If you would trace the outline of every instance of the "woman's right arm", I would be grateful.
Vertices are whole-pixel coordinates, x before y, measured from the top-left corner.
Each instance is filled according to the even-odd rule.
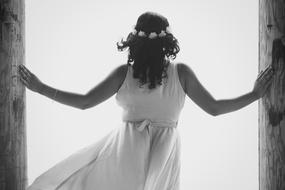
[[[179,63],[181,70],[182,77],[184,80],[185,85],[184,89],[189,98],[191,98],[198,106],[211,115],[215,116],[235,111],[240,109],[246,106],[262,97],[266,90],[269,86],[272,81],[273,74],[272,69],[268,69],[260,75],[256,82],[253,90],[247,93],[242,95],[235,98],[227,99],[216,100],[205,88],[198,79],[192,69],[188,65],[181,63]]]
[[[80,109],[84,109],[86,98],[84,94],[73,93],[60,90],[47,85],[39,80],[37,76],[30,71],[23,65],[19,65],[19,69],[20,79],[26,87],[33,91],[45,96],[51,99],[60,103],[74,107]]]
[[[46,84],[42,83],[41,91],[40,89],[38,92],[39,93],[53,100],[66,105],[80,109],[84,109],[84,107],[86,99],[84,94],[80,94],[72,92],[69,92],[53,88],[54,87],[49,86]]]
[[[81,109],[87,109],[97,105],[111,97],[111,96],[117,92],[124,79],[127,68],[127,64],[122,64],[116,68],[104,79],[87,93],[83,94],[74,93],[72,92],[68,92],[54,88],[45,84],[38,79],[36,75],[31,72],[23,65],[19,65],[20,78],[23,83],[31,90],[39,93],[53,100],[66,105]]]

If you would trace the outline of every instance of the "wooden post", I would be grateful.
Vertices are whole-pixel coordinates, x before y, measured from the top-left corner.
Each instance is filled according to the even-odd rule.
[[[265,69],[268,65],[272,64],[276,75],[273,80],[273,83],[268,93],[259,102],[259,190],[285,190],[285,35],[285,0],[259,0],[259,71]]]
[[[25,108],[25,88],[20,82],[17,70],[17,66],[20,64],[24,64],[25,59],[24,54],[25,40],[25,28],[24,5],[24,0],[0,0],[0,190],[25,190],[27,185],[27,170],[26,147]]]

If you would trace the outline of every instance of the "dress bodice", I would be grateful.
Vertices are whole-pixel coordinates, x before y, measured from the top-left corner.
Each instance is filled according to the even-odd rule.
[[[177,63],[170,63],[167,68],[167,78],[162,78],[162,85],[157,85],[155,89],[148,89],[149,82],[140,87],[139,86],[139,79],[133,78],[133,69],[131,65],[128,66],[128,70],[125,78],[123,83],[115,96],[117,104],[123,108],[123,121],[138,121],[146,119],[156,122],[177,122],[181,111],[184,105],[185,99],[185,93],[183,89],[179,80],[177,68]]]

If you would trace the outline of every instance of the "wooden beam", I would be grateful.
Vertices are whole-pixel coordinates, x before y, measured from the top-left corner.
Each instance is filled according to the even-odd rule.
[[[20,64],[24,64],[25,59],[24,55],[25,49],[25,37],[24,0],[0,0],[0,190],[25,190],[27,185],[26,138],[25,115],[25,88],[21,83],[18,76],[17,67]]]
[[[275,73],[273,84],[270,88],[269,92],[259,101],[259,190],[285,190],[285,35],[285,0],[259,0],[259,72],[272,63]]]

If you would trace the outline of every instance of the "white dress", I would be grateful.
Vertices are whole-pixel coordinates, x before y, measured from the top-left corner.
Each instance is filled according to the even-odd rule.
[[[180,136],[177,127],[178,119],[185,100],[185,93],[179,81],[176,63],[170,63],[167,69],[168,78],[163,78],[162,85],[150,90],[147,87],[147,83],[140,89],[138,80],[132,77],[133,70],[132,66],[128,66],[128,71],[126,77],[115,98],[119,106],[123,107],[123,113],[122,122],[118,127],[107,134],[101,139],[69,156],[36,178],[33,182],[27,189],[30,190],[179,190],[180,180]]]

